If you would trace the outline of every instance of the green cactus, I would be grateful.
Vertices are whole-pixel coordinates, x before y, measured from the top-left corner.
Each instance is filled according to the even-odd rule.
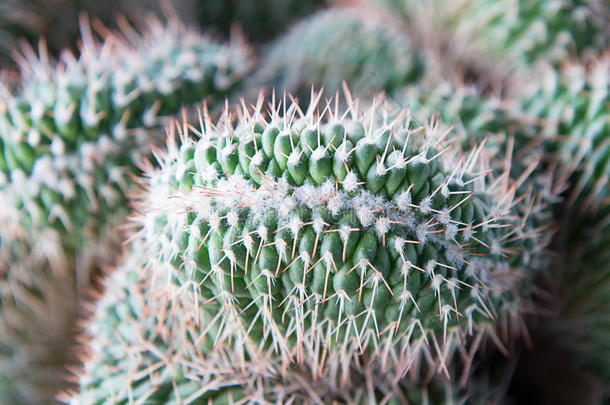
[[[548,236],[540,229],[532,228],[527,215],[537,209],[537,200],[517,194],[507,175],[494,180],[478,160],[479,148],[466,158],[451,154],[451,138],[428,127],[411,128],[405,113],[395,115],[379,102],[361,112],[349,96],[350,109],[339,112],[339,99],[318,114],[320,92],[304,112],[295,104],[274,104],[268,117],[263,114],[263,98],[252,111],[244,107],[237,123],[230,122],[230,112],[215,126],[204,113],[196,139],[184,132],[178,142],[170,142],[168,154],[160,162],[161,170],[150,174],[149,191],[141,200],[143,214],[137,218],[152,261],[174,266],[173,278],[186,289],[193,289],[207,300],[202,309],[223,317],[217,322],[219,340],[236,335],[253,345],[249,350],[272,350],[286,365],[306,361],[321,375],[344,373],[355,364],[372,364],[398,373],[417,372],[440,359],[447,362],[456,349],[468,345],[468,336],[489,337],[501,346],[493,326],[503,318],[514,332],[520,328],[520,305],[527,300],[527,290],[534,272],[543,265],[542,255]]]
[[[444,74],[455,77],[457,70],[461,71],[462,81],[496,89],[506,87],[506,80],[512,81],[510,75],[515,71],[520,72],[513,78],[517,82],[527,76],[529,68],[541,59],[557,65],[569,56],[586,54],[591,49],[604,49],[610,45],[610,33],[607,22],[610,17],[610,6],[607,2],[594,0],[562,0],[540,1],[516,0],[460,0],[456,1],[438,0],[433,1],[417,0],[366,0],[384,4],[389,8],[401,13],[417,45],[433,50],[443,60]]]
[[[559,214],[564,225],[558,243],[568,253],[558,275],[562,279],[556,305],[562,313],[554,326],[565,333],[565,341],[571,343],[578,341],[571,346],[590,360],[588,364],[601,371],[606,381],[610,380],[610,327],[607,316],[610,305],[610,258],[607,251],[610,240],[610,193],[608,186],[610,171],[610,56],[605,55],[585,63],[566,63],[560,71],[545,69],[539,73],[542,79],[525,91],[522,102],[523,108],[530,120],[538,122],[539,131],[546,140],[548,153],[561,163],[569,176],[570,188],[566,196],[566,203]]]
[[[39,60],[31,52],[25,53],[29,63],[23,67],[23,82],[15,95],[3,87],[0,123],[0,172],[3,207],[1,217],[3,243],[30,231],[56,230],[65,248],[79,249],[115,216],[121,218],[129,175],[155,140],[155,135],[145,130],[158,127],[165,122],[163,117],[177,112],[181,105],[205,96],[224,96],[238,80],[247,66],[246,53],[243,48],[222,46],[175,25],[165,27],[153,21],[150,35],[137,38],[131,36],[132,43],[113,35],[103,44],[96,44],[90,32],[85,30],[83,50],[79,59],[66,54],[60,66],[49,65],[43,49]]]
[[[83,405],[108,403],[121,404],[140,402],[150,404],[197,403],[232,404],[256,404],[268,402],[279,404],[348,404],[352,405],[377,404],[461,404],[465,403],[486,404],[498,395],[475,379],[468,380],[468,387],[459,387],[457,382],[436,378],[426,383],[403,380],[397,381],[396,376],[388,373],[359,372],[350,369],[355,382],[347,385],[334,380],[312,378],[312,370],[307,367],[291,366],[288,372],[283,372],[281,362],[271,353],[258,352],[256,358],[245,356],[239,339],[222,346],[214,344],[219,331],[211,321],[217,314],[210,313],[204,308],[200,311],[192,311],[193,298],[202,303],[207,299],[175,284],[167,284],[175,270],[170,266],[152,266],[141,264],[147,260],[141,254],[141,240],[137,239],[123,264],[105,278],[105,294],[97,301],[94,316],[87,322],[84,365],[78,373],[79,389],[73,392],[64,392],[60,398],[68,403]]]
[[[300,96],[307,96],[312,86],[324,86],[329,94],[341,88],[343,81],[348,81],[353,92],[369,95],[382,91],[391,92],[417,79],[422,74],[422,65],[419,54],[411,45],[408,37],[390,25],[379,16],[365,15],[357,10],[349,9],[330,9],[318,13],[300,22],[270,45],[264,56],[265,64],[261,67],[256,81],[260,84],[271,84],[278,90],[285,89]]]
[[[580,212],[598,212],[606,207],[610,198],[610,190],[606,186],[610,177],[610,146],[608,142],[610,131],[610,57],[606,56],[590,62],[589,66],[575,63],[568,64],[560,71],[547,68],[539,73],[539,81],[525,91],[522,100],[524,115],[539,124],[539,130],[548,141],[548,153],[553,153],[571,174],[572,188],[567,198],[568,205],[575,205]]]
[[[142,37],[129,33],[129,40],[112,33],[100,44],[86,28],[83,33],[83,48],[79,59],[66,52],[60,64],[50,64],[43,48],[38,58],[31,50],[26,50],[22,63],[22,82],[15,90],[3,85],[0,105],[0,282],[3,320],[16,334],[36,335],[29,330],[41,317],[28,316],[28,309],[49,306],[48,297],[61,293],[48,318],[53,320],[43,334],[69,337],[73,331],[68,322],[79,308],[78,299],[89,287],[93,271],[98,265],[112,263],[116,254],[121,232],[116,227],[124,222],[128,212],[126,196],[141,163],[154,144],[162,141],[160,128],[182,105],[206,96],[218,100],[234,89],[248,67],[248,52],[241,44],[221,45],[184,28],[176,22],[166,25],[150,20],[150,32]],[[20,349],[11,351],[3,361],[21,363],[23,359],[10,358],[36,342],[22,336],[16,342]]]

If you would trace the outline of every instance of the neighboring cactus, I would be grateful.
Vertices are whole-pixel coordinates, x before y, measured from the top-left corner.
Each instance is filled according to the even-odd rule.
[[[41,318],[28,315],[29,308],[49,307],[48,297],[62,293],[49,314],[50,323],[39,333],[69,337],[74,330],[67,323],[79,308],[77,297],[89,287],[93,264],[112,263],[116,255],[120,232],[114,228],[123,223],[128,211],[126,194],[140,163],[163,138],[159,129],[167,120],[166,116],[177,113],[182,105],[207,96],[218,101],[230,92],[239,81],[248,67],[248,51],[242,46],[224,46],[183,28],[175,21],[166,26],[150,20],[150,33],[143,37],[127,32],[129,40],[110,33],[101,45],[85,27],[81,56],[77,59],[67,52],[58,66],[51,64],[43,48],[39,57],[27,50],[22,61],[22,84],[15,89],[2,88],[0,103],[0,282],[3,319],[16,334],[32,335],[31,329]],[[18,355],[37,340],[23,336],[15,341],[23,349],[11,351]],[[21,364],[24,359],[14,358],[5,360]],[[42,343],[35,352],[43,352]]]
[[[534,63],[544,60],[557,65],[568,56],[581,55],[592,49],[603,49],[610,45],[610,29],[607,23],[610,17],[610,3],[597,0],[562,0],[540,1],[518,0],[382,0],[388,7],[398,11],[402,14],[413,37],[421,47],[434,49],[444,62],[446,74],[454,76],[456,67],[463,72],[463,82],[472,82],[497,89],[503,87],[508,76],[515,70],[523,76]],[[376,2],[381,0],[366,0]]]
[[[338,112],[339,100],[319,107],[319,92],[304,113],[296,104],[271,104],[269,116],[264,115],[262,98],[254,109],[240,111],[237,124],[230,121],[234,115],[228,111],[216,126],[203,114],[199,129],[170,141],[168,154],[160,160],[161,170],[150,172],[149,192],[142,198],[140,221],[149,259],[174,266],[173,277],[186,290],[193,289],[208,300],[199,310],[218,314],[219,343],[233,335],[246,342],[251,353],[261,349],[273,351],[285,365],[308,361],[316,374],[350,378],[345,372],[355,365],[371,364],[396,373],[418,372],[432,364],[434,371],[443,372],[455,349],[468,345],[468,335],[475,335],[474,347],[486,336],[502,346],[494,328],[502,324],[506,334],[519,331],[522,307],[534,272],[544,264],[541,257],[548,237],[543,229],[534,229],[529,222],[528,213],[537,211],[537,201],[527,195],[517,195],[507,175],[494,179],[477,159],[480,147],[467,157],[454,155],[450,137],[429,127],[412,128],[404,110],[396,115],[380,102],[361,112],[348,96],[349,110]]]
[[[211,27],[225,34],[229,34],[232,28],[237,27],[243,30],[249,40],[257,42],[269,40],[290,26],[297,17],[307,14],[326,4],[328,0],[251,0],[247,1],[237,0],[194,0],[195,5],[198,9],[201,23],[203,27]]]
[[[131,43],[116,36],[109,37],[103,45],[97,44],[89,31],[85,30],[83,52],[78,60],[66,53],[60,66],[50,66],[43,48],[40,59],[28,52],[22,68],[24,77],[15,97],[3,88],[0,122],[0,192],[4,204],[0,219],[3,243],[33,231],[56,230],[65,248],[76,250],[91,242],[104,226],[124,216],[125,193],[129,175],[136,172],[135,167],[159,136],[146,131],[164,124],[163,116],[176,113],[181,105],[205,97],[224,96],[239,79],[247,66],[246,52],[242,48],[223,46],[174,25],[166,27],[153,22],[149,36],[140,37],[130,36]]]
[[[332,9],[320,12],[300,22],[284,35],[271,44],[264,56],[265,61],[258,74],[257,84],[273,85],[277,91],[287,90],[300,96],[307,96],[312,86],[325,87],[329,94],[341,88],[342,82],[347,80],[353,92],[369,96],[384,91],[390,93],[394,90],[412,82],[420,76],[423,69],[418,51],[411,46],[409,38],[378,15],[365,14],[355,9]]]
[[[610,190],[607,186],[610,176],[610,53],[591,62],[587,65],[574,63],[567,64],[559,72],[549,68],[540,70],[536,80],[522,95],[522,109],[526,118],[538,124],[538,131],[548,143],[547,152],[555,155],[571,175],[572,188],[566,202],[582,213],[586,212],[595,213],[606,209],[610,200]]]
[[[570,331],[563,335],[567,345],[577,340],[572,346],[577,352],[584,353],[592,366],[601,371],[606,381],[610,381],[610,324],[607,319],[610,306],[610,257],[607,252],[610,241],[610,190],[607,185],[610,178],[610,53],[587,63],[568,63],[559,71],[544,69],[539,74],[541,79],[525,92],[522,103],[528,118],[537,123],[538,131],[546,140],[548,154],[561,163],[568,174],[571,187],[566,197],[566,204],[559,213],[563,228],[557,243],[567,253],[561,256],[564,260],[556,277],[561,280],[560,291],[554,304],[561,312],[554,326],[563,331]]]

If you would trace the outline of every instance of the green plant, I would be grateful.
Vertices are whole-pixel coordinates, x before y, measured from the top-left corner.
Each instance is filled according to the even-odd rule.
[[[467,156],[452,153],[452,138],[427,126],[412,128],[405,112],[391,113],[380,100],[361,112],[348,96],[349,109],[339,113],[339,99],[318,110],[321,93],[315,93],[307,111],[292,103],[271,104],[269,115],[264,115],[262,98],[253,110],[244,107],[235,123],[228,111],[216,125],[203,113],[199,127],[169,142],[167,155],[160,160],[161,170],[149,173],[148,193],[142,198],[139,221],[151,260],[173,266],[175,282],[205,298],[205,305],[193,307],[216,314],[219,341],[239,336],[253,353],[262,349],[274,352],[285,365],[307,361],[316,374],[347,378],[346,371],[357,364],[368,364],[398,373],[416,373],[438,362],[448,362],[455,350],[467,346],[470,336],[475,335],[472,352],[485,336],[502,346],[494,328],[497,322],[509,322],[511,334],[519,332],[521,307],[533,274],[543,265],[542,254],[548,238],[543,229],[533,229],[527,216],[536,210],[538,202],[526,194],[518,196],[507,175],[494,180],[477,159],[480,147]]]
[[[204,300],[192,291],[167,283],[174,270],[168,266],[159,267],[144,265],[138,246],[139,240],[132,245],[132,253],[128,255],[123,264],[105,279],[106,291],[96,304],[94,316],[88,321],[85,332],[87,340],[84,365],[79,374],[79,392],[65,392],[61,397],[67,402],[75,404],[128,403],[132,401],[143,401],[156,404],[211,402],[215,404],[252,404],[270,401],[280,404],[298,403],[307,404],[359,404],[372,403],[401,404],[411,401],[418,402],[429,400],[436,404],[446,400],[460,403],[465,397],[465,391],[439,379],[426,386],[404,381],[397,385],[384,375],[359,374],[354,376],[361,383],[345,386],[332,380],[314,379],[307,367],[292,366],[289,373],[283,374],[281,365],[274,356],[260,352],[255,360],[244,354],[239,339],[224,345],[214,344],[219,330],[209,323],[215,315],[205,309],[192,311],[193,299]]]
[[[476,83],[479,87],[496,89],[503,88],[513,79],[519,84],[519,80],[527,76],[529,69],[538,62],[545,61],[558,65],[568,57],[585,54],[593,49],[603,50],[610,45],[610,35],[607,22],[610,15],[610,7],[607,2],[592,0],[541,1],[515,0],[462,0],[454,1],[438,0],[434,1],[412,0],[366,0],[383,3],[389,8],[400,12],[416,44],[435,53],[441,61],[444,74],[464,83]]]
[[[406,35],[384,21],[383,16],[367,14],[353,9],[331,9],[320,12],[301,21],[270,45],[264,56],[265,61],[258,74],[257,83],[271,84],[278,90],[285,90],[304,97],[308,95],[312,85],[325,87],[329,94],[341,89],[342,81],[348,81],[353,92],[369,96],[382,91],[390,92],[416,80],[423,72],[421,57]]]
[[[222,45],[182,27],[175,20],[167,26],[151,19],[148,34],[141,36],[128,32],[125,37],[109,33],[101,44],[84,24],[83,45],[79,58],[65,52],[59,64],[51,63],[44,48],[37,57],[32,50],[26,50],[22,62],[22,81],[14,89],[2,86],[0,113],[0,231],[3,320],[20,329],[37,318],[29,319],[27,309],[48,305],[47,298],[60,291],[67,291],[51,313],[54,325],[42,333],[70,335],[71,330],[65,323],[79,307],[78,298],[89,287],[93,270],[101,264],[113,262],[121,238],[117,226],[123,223],[128,212],[126,198],[139,164],[162,139],[160,130],[169,115],[177,113],[183,104],[206,97],[218,100],[229,94],[237,85],[248,67],[248,50],[241,44]],[[24,338],[17,343],[26,348],[31,342]],[[56,278],[62,274],[62,283]]]
[[[610,327],[607,316],[610,305],[610,264],[607,248],[610,238],[610,193],[608,186],[610,171],[610,57],[605,55],[586,62],[566,63],[560,70],[544,69],[539,74],[542,79],[528,88],[522,97],[523,110],[530,120],[537,123],[537,130],[545,139],[547,154],[561,163],[571,185],[566,195],[566,203],[559,212],[563,228],[557,243],[566,253],[562,256],[565,262],[558,266],[557,276],[561,281],[555,304],[562,316],[554,320],[554,327],[564,335],[564,345],[583,355],[589,365],[597,369],[607,382],[610,378],[610,347],[608,338]]]

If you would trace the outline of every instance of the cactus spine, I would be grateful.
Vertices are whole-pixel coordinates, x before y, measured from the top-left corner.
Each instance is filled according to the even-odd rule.
[[[279,404],[348,404],[355,405],[371,403],[399,404],[412,403],[462,403],[466,397],[465,391],[445,381],[436,379],[426,385],[403,381],[399,385],[382,376],[367,374],[354,375],[360,383],[340,386],[335,381],[312,378],[312,372],[305,367],[292,366],[286,374],[273,354],[253,360],[243,354],[239,340],[226,345],[215,345],[218,331],[210,320],[216,315],[205,311],[193,311],[191,300],[197,297],[193,290],[187,290],[175,284],[168,284],[174,270],[171,266],[160,267],[144,265],[137,247],[141,240],[137,240],[123,264],[106,278],[106,293],[97,301],[94,315],[86,327],[87,339],[84,366],[79,375],[80,392],[64,392],[62,399],[72,404],[86,405],[107,403],[122,404],[137,400],[157,404],[183,403],[256,404],[267,401]],[[199,296],[200,303],[206,299]]]

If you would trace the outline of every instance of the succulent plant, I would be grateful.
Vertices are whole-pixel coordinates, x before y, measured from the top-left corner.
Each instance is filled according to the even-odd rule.
[[[264,56],[265,63],[261,67],[257,80],[258,84],[271,84],[278,90],[286,90],[304,97],[308,95],[312,85],[325,87],[329,94],[341,88],[343,81],[347,81],[354,93],[371,96],[376,92],[390,92],[416,80],[422,73],[422,63],[416,49],[412,48],[409,37],[374,14],[364,15],[360,11],[352,9],[331,9],[320,12],[301,21],[270,45]]]
[[[224,96],[240,78],[248,64],[244,48],[224,46],[173,25],[165,27],[153,21],[149,36],[129,36],[132,43],[113,35],[107,38],[104,44],[97,44],[88,30],[84,31],[84,47],[78,60],[67,53],[58,67],[50,64],[43,48],[39,59],[31,52],[26,52],[23,67],[23,80],[13,96],[7,87],[2,90],[2,113],[0,119],[0,172],[3,207],[1,216],[3,243],[30,231],[56,230],[65,248],[79,249],[107,223],[113,223],[112,216],[123,217],[126,186],[137,164],[159,136],[147,130],[164,124],[163,117],[177,112],[181,105],[205,96]]]
[[[510,88],[514,84],[505,82],[514,71],[520,72],[515,79],[517,85],[534,63],[543,60],[557,65],[569,56],[583,55],[592,49],[604,49],[610,45],[610,34],[607,22],[610,15],[610,7],[607,2],[595,0],[538,1],[516,0],[465,0],[451,1],[441,0],[433,1],[411,0],[366,0],[382,4],[401,13],[417,45],[435,51],[443,62],[446,75],[455,76],[456,70],[460,70],[463,82],[472,82],[485,88]]]
[[[601,371],[605,381],[610,380],[610,348],[609,344],[610,328],[607,317],[610,306],[610,264],[607,248],[610,238],[610,193],[608,187],[610,175],[610,58],[607,54],[587,62],[567,63],[558,71],[548,68],[539,73],[542,80],[538,81],[526,91],[522,101],[523,109],[531,120],[537,122],[538,130],[546,140],[547,153],[560,162],[568,175],[571,186],[566,195],[566,203],[559,212],[563,227],[557,243],[566,252],[564,262],[556,272],[561,282],[555,305],[562,313],[553,325],[564,334],[564,343],[585,356],[589,365]]]
[[[542,69],[539,75],[540,81],[537,81],[525,91],[522,100],[524,115],[539,125],[538,130],[548,142],[548,153],[553,153],[571,174],[572,186],[567,202],[581,212],[598,212],[607,206],[610,196],[610,192],[606,186],[610,175],[610,146],[608,142],[610,131],[610,57],[607,55],[587,63],[568,63],[559,71],[548,68]]]
[[[144,402],[152,404],[191,403],[238,404],[255,404],[267,401],[279,404],[361,404],[372,403],[395,404],[418,403],[462,403],[467,396],[466,391],[447,381],[436,379],[425,385],[402,380],[399,384],[389,382],[387,376],[369,373],[356,375],[360,383],[347,386],[339,386],[336,381],[312,378],[311,371],[304,367],[292,366],[289,373],[283,374],[278,359],[271,354],[261,361],[262,352],[255,361],[244,355],[239,339],[221,346],[214,343],[218,330],[210,320],[216,315],[203,310],[192,311],[193,298],[203,302],[205,298],[176,284],[168,284],[174,270],[171,266],[158,267],[145,265],[136,240],[125,262],[105,279],[106,292],[96,303],[94,316],[87,322],[84,365],[78,373],[79,389],[73,392],[65,391],[60,398],[72,404],[87,404]]]
[[[521,311],[532,276],[545,263],[542,255],[548,238],[544,230],[532,227],[527,218],[539,202],[528,195],[517,195],[508,175],[494,179],[478,159],[481,147],[466,156],[452,153],[451,137],[428,126],[411,128],[408,116],[388,110],[380,100],[361,112],[349,95],[347,111],[339,111],[339,100],[320,106],[321,93],[314,93],[308,109],[302,111],[296,103],[272,101],[266,116],[262,97],[253,109],[245,108],[235,114],[227,111],[216,125],[204,112],[199,125],[185,125],[179,139],[170,140],[167,154],[161,158],[159,171],[151,171],[138,218],[150,261],[173,266],[172,277],[181,287],[205,298],[204,305],[193,305],[193,310],[213,313],[218,343],[237,337],[252,356],[260,350],[271,351],[285,365],[307,361],[315,375],[349,380],[348,370],[367,364],[399,376],[431,369],[433,373],[444,372],[455,350],[471,346],[471,355],[485,337],[503,346],[494,326],[503,325],[505,334],[519,333]]]
[[[181,27],[176,21],[166,25],[150,20],[150,32],[142,37],[128,31],[125,38],[110,33],[100,44],[84,25],[82,51],[78,59],[66,52],[58,65],[51,63],[43,48],[37,57],[32,50],[26,50],[22,61],[22,82],[14,88],[2,87],[0,114],[0,260],[2,316],[12,329],[28,330],[39,318],[28,315],[28,309],[49,306],[49,296],[61,296],[50,313],[51,322],[42,334],[70,336],[73,329],[65,324],[79,307],[76,299],[88,289],[94,264],[112,263],[120,240],[116,227],[123,223],[128,211],[126,196],[141,161],[162,138],[160,129],[166,121],[166,116],[177,113],[182,105],[206,96],[218,100],[231,92],[248,67],[248,52],[242,44],[222,45]],[[16,343],[24,348],[35,343],[22,336]],[[20,363],[23,359],[8,359]]]

